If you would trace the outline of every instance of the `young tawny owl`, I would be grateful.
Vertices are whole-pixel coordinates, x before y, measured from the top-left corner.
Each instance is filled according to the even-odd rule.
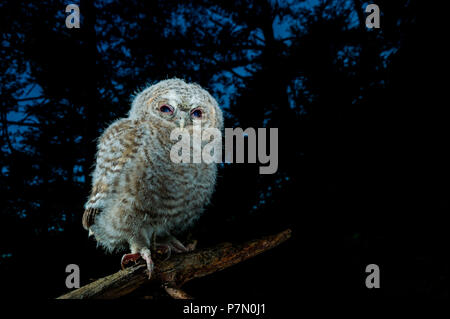
[[[179,141],[170,139],[171,132],[177,128],[188,131],[191,137],[194,125],[200,123],[202,130],[208,128],[222,129],[223,123],[222,113],[215,99],[197,84],[187,83],[179,79],[169,79],[148,87],[135,97],[127,118],[119,119],[109,126],[99,139],[96,166],[93,174],[92,191],[86,204],[83,219],[83,227],[94,235],[98,243],[108,251],[128,249],[132,252],[122,256],[122,267],[130,261],[135,261],[141,257],[146,261],[150,277],[153,267],[151,248],[156,247],[167,251],[181,252],[189,250],[173,236],[189,227],[199,216],[212,195],[216,180],[216,164],[203,162],[197,163],[177,163],[171,160],[170,153],[172,146]]]

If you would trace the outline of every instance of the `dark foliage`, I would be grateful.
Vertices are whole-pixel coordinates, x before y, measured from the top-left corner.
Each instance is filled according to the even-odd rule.
[[[47,299],[65,292],[65,266],[72,263],[80,265],[82,283],[112,273],[119,268],[119,257],[104,255],[81,227],[83,205],[89,191],[96,139],[110,122],[126,114],[133,93],[147,84],[175,76],[194,81],[209,89],[222,105],[226,116],[226,127],[279,127],[279,169],[275,175],[259,175],[256,164],[229,164],[222,166],[214,200],[192,234],[203,247],[225,240],[242,240],[292,227],[295,238],[274,251],[226,271],[189,284],[187,291],[196,296],[288,297],[286,286],[299,286],[306,295],[425,295],[445,297],[449,295],[448,227],[443,218],[449,209],[449,159],[447,153],[448,113],[439,99],[447,89],[437,74],[444,71],[441,62],[440,10],[416,1],[376,1],[382,10],[381,29],[367,30],[362,1],[173,1],[80,1],[81,29],[65,28],[65,1],[0,1],[0,25],[2,30],[0,72],[1,150],[0,277],[11,296],[22,294],[24,287]],[[370,292],[364,286],[366,264],[377,263],[382,270],[382,289]]]

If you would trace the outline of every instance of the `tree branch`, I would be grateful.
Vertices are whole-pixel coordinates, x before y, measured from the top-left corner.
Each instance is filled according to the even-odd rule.
[[[32,97],[20,98],[14,100],[17,102],[21,102],[35,100],[39,99],[43,99],[46,97],[44,96],[34,96],[36,97]]]
[[[26,126],[30,126],[39,127],[42,125],[38,123],[27,122],[17,121],[6,121],[7,124],[11,125]]]
[[[89,299],[93,298],[106,299],[114,299],[129,294],[143,284],[149,282],[160,282],[168,294],[174,298],[189,299],[191,297],[179,288],[191,279],[202,277],[224,269],[257,255],[278,245],[290,238],[292,230],[288,229],[275,235],[267,236],[261,239],[252,240],[242,244],[223,243],[213,247],[194,251],[189,253],[176,255],[165,261],[155,261],[155,268],[150,281],[146,270],[146,265],[139,264],[103,278],[68,293],[57,298],[58,299]]]

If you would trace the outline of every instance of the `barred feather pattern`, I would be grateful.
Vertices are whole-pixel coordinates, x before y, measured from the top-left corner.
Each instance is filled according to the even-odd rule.
[[[192,134],[192,120],[190,111],[200,107],[204,115],[201,120],[203,128],[216,127],[221,129],[223,121],[222,114],[214,98],[206,91],[196,84],[189,84],[177,78],[160,82],[146,89],[135,97],[128,117],[117,120],[107,128],[99,139],[96,160],[96,166],[92,176],[92,190],[85,207],[82,223],[85,229],[93,233],[99,245],[109,251],[129,249],[133,252],[138,252],[144,247],[150,248],[152,239],[179,233],[193,225],[209,202],[216,183],[217,168],[214,163],[173,163],[170,158],[170,150],[176,141],[170,141],[170,133],[182,120],[188,124],[185,129]],[[174,108],[174,114],[165,114],[160,111],[160,104],[167,104]]]

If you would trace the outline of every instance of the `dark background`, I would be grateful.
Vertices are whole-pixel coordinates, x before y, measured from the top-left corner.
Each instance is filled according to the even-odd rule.
[[[66,264],[80,265],[82,284],[119,270],[120,255],[105,255],[87,235],[81,224],[84,203],[88,195],[95,152],[95,140],[112,121],[127,114],[132,94],[149,83],[176,76],[203,85],[217,98],[226,116],[225,127],[279,127],[279,169],[275,175],[259,175],[257,164],[233,164],[221,166],[216,193],[204,216],[192,231],[202,248],[224,241],[240,241],[293,228],[293,239],[276,249],[224,271],[186,284],[186,291],[199,298],[265,300],[302,297],[407,296],[449,297],[448,224],[444,216],[449,212],[448,102],[445,98],[448,91],[444,59],[446,12],[441,2],[376,0],[382,13],[380,30],[365,28],[365,2],[359,1],[144,1],[77,1],[81,12],[81,29],[65,28],[67,1],[0,1],[1,42],[0,83],[1,137],[0,176],[0,278],[2,293],[14,298],[53,298],[65,292]],[[381,289],[369,291],[365,286],[365,267],[373,262],[381,268]],[[133,297],[145,294],[145,287]]]

